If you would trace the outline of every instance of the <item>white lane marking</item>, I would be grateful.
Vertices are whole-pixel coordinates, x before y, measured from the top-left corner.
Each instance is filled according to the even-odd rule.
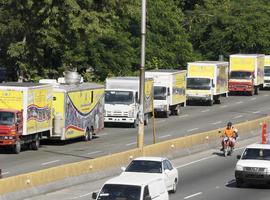
[[[136,144],[137,144],[137,142],[134,142],[126,144],[126,146],[130,146]]]
[[[187,114],[179,116],[179,118],[189,117],[188,116],[190,115]]]
[[[238,115],[232,118],[234,118],[235,119],[243,117],[243,115]]]
[[[187,130],[187,132],[191,132],[192,131],[200,129],[198,128],[195,128]]]
[[[91,192],[92,193],[87,193],[82,195],[71,198],[71,200],[80,198],[84,197],[89,196],[93,193]]]
[[[211,110],[208,109],[207,110],[203,110],[200,112],[207,112]]]
[[[184,199],[188,199],[202,194],[202,192],[199,192],[185,197],[184,198]]]
[[[211,124],[215,124],[214,125],[222,123],[222,121],[219,121],[211,123]]]
[[[164,138],[172,136],[168,134],[168,135],[159,136],[158,138]]]
[[[226,105],[222,105],[221,108],[225,108],[229,106]]]
[[[8,172],[2,172],[2,175],[6,175],[10,173],[11,172],[6,171]]]
[[[42,165],[46,165],[58,162],[61,160],[54,160],[52,161],[47,162],[40,164]]]
[[[160,123],[166,122],[168,120],[159,120],[161,121],[157,121]]]
[[[103,151],[93,151],[95,152],[90,152],[86,154],[88,155],[93,155],[91,154],[101,153]]]
[[[262,111],[255,111],[252,113],[257,114],[261,112]]]
[[[107,133],[103,133],[101,134],[96,135],[98,136],[107,136],[109,134]]]
[[[219,156],[217,155],[210,155],[212,156],[208,156],[194,161],[192,161],[188,163],[178,166],[176,166],[177,170],[179,168],[182,168],[193,164],[198,163],[202,161],[217,157]],[[246,148],[244,147],[240,147],[238,148],[233,149],[236,151]]]
[[[270,95],[266,94],[262,96],[268,97]]]
[[[240,101],[238,102],[236,102],[236,104],[240,104],[244,102]]]
[[[249,100],[252,101],[256,100],[256,97],[252,98]]]

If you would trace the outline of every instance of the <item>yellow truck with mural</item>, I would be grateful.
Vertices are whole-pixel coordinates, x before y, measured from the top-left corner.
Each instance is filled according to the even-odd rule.
[[[139,116],[139,77],[116,77],[112,78],[106,78],[105,103],[105,123],[122,123],[129,124],[133,127],[136,128],[138,124]],[[145,81],[144,93],[145,91],[144,100],[144,122],[146,126],[149,122],[149,118],[152,116],[153,108],[153,78],[146,78]]]
[[[198,61],[196,62],[192,62],[188,63],[187,72],[187,102],[194,101],[199,101],[208,103],[211,107],[214,103],[220,104],[220,97],[223,95],[228,96],[228,62],[218,61]]]
[[[261,87],[263,87],[264,79],[264,61],[265,55],[263,54],[233,54],[235,55],[230,55],[230,64],[229,85],[229,89],[230,93],[242,93],[244,92],[250,94],[248,95],[258,94],[260,86]]]
[[[162,69],[157,70],[151,70],[145,72],[145,77],[154,79],[154,110],[157,115],[161,114],[165,117],[168,118],[170,114],[179,115],[180,113],[180,108],[186,106],[186,70],[178,70]]]
[[[80,137],[84,137],[85,141],[93,140],[92,139],[94,135],[104,128],[104,86],[99,84],[93,83],[85,83],[73,84],[54,84],[53,87],[53,126],[53,132],[49,139],[54,139],[65,140]]]
[[[1,83],[0,86],[0,147],[11,147],[16,154],[20,153],[22,145],[28,145],[31,149],[36,150],[39,148],[40,140],[43,134],[50,136],[52,133],[52,102],[53,98],[52,93],[52,88],[49,84],[31,83],[19,83],[14,82],[10,83]]]
[[[264,68],[264,80],[263,87],[266,88],[270,88],[270,55],[265,55]]]

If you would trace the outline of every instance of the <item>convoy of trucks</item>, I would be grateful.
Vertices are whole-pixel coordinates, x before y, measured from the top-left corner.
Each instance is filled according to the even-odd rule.
[[[122,123],[126,123],[136,128],[139,121],[139,111],[140,107],[139,102],[139,77],[118,77],[106,79],[106,89],[104,85],[93,83],[84,83],[79,75],[75,72],[67,72],[65,77],[57,80],[45,79],[40,81],[40,83],[16,82],[0,83],[0,147],[11,147],[15,153],[20,153],[23,144],[34,151],[38,149],[40,145],[40,139],[66,140],[74,138],[81,137],[86,141],[91,140],[96,133],[103,129],[105,122]],[[157,114],[162,113],[166,118],[171,114],[179,115],[181,107],[185,106],[187,101],[198,101],[207,102],[209,106],[219,102],[222,95],[228,96],[228,92],[246,92],[251,95],[258,93],[260,87],[270,87],[270,56],[266,56],[262,54],[236,54],[230,56],[230,70],[228,62],[218,61],[200,61],[188,63],[187,70],[153,70],[145,72],[144,103],[143,107],[144,121],[146,126],[154,111]]]
[[[83,137],[86,141],[91,140],[94,134],[101,130],[104,126],[103,118],[104,100],[104,86],[91,83],[81,83],[77,82],[71,83],[66,82],[63,84],[48,81],[48,83],[18,83],[16,82],[0,84],[0,146],[7,146],[13,148],[15,153],[20,153],[22,145],[27,145],[30,149],[38,150],[41,138],[65,140],[79,137]]]
[[[258,94],[260,86],[261,87],[263,87],[264,79],[264,57],[266,57],[262,54],[233,54],[235,55],[230,55],[230,64],[229,85],[229,91],[237,93],[241,92],[245,92],[249,94],[249,95]]]
[[[145,73],[145,77],[152,78],[154,79],[154,110],[157,115],[161,113],[161,114],[167,118],[168,118],[170,114],[180,115],[180,107],[184,107],[186,104],[186,70],[152,70],[150,71],[146,71]]]
[[[111,123],[109,122],[116,123],[126,123],[132,125],[132,127],[136,128],[138,124],[139,116],[139,77],[117,77],[113,78],[106,78],[105,101],[105,115],[104,122]],[[144,91],[145,93],[144,98],[144,121],[145,125],[148,125],[149,119],[152,115],[153,111],[153,78],[145,78],[145,86]]]
[[[220,99],[221,95],[228,95],[228,62],[214,61],[199,61],[197,62],[192,62],[188,63],[187,70],[187,101],[200,101],[208,103],[211,107],[215,103],[220,103]]]
[[[266,88],[270,88],[270,55],[266,55],[265,57],[264,66],[264,80],[263,87]]]

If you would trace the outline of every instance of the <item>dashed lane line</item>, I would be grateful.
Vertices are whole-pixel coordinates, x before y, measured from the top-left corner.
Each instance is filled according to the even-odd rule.
[[[185,197],[184,198],[184,199],[188,199],[202,194],[202,192],[199,192]]]
[[[55,163],[61,161],[59,160],[55,160],[47,162],[40,164],[44,166],[45,165],[47,165]]]
[[[158,138],[162,139],[160,138],[166,138],[172,136],[168,134],[168,135],[159,136]]]
[[[192,131],[200,129],[198,128],[195,128],[187,130],[187,132],[191,132]]]

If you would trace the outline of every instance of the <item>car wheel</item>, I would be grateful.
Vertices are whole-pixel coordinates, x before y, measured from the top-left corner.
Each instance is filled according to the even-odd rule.
[[[176,193],[177,189],[177,180],[175,180],[173,184],[171,192],[174,193]]]
[[[241,188],[243,184],[243,181],[239,179],[236,179],[236,186],[237,188]]]

